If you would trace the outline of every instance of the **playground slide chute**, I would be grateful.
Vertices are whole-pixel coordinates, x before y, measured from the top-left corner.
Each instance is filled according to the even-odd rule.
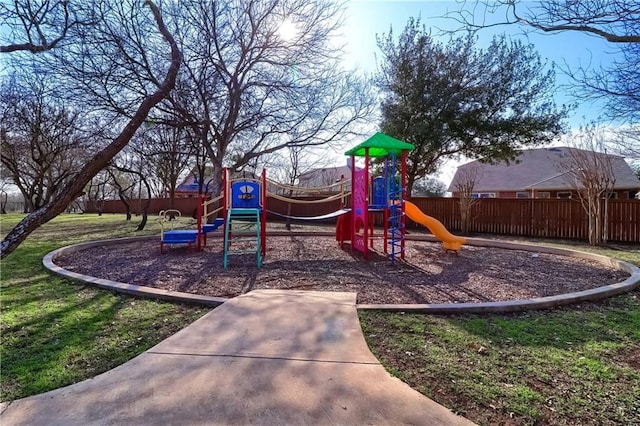
[[[408,201],[405,201],[405,214],[412,220],[427,227],[435,237],[442,241],[443,245],[446,250],[459,251],[462,245],[466,243],[466,239],[454,235],[449,232],[440,221],[423,213],[416,205]]]

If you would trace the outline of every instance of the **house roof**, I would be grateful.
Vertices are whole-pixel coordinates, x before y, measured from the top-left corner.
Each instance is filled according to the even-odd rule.
[[[401,141],[385,134],[380,132],[378,132],[366,140],[355,147],[345,152],[345,155],[362,157],[366,155],[366,148],[369,148],[369,157],[385,157],[392,153],[399,154],[404,150],[413,150],[415,146],[406,142]]]
[[[481,162],[477,160],[461,165],[457,170],[449,187],[449,192],[455,192],[459,182],[463,181],[465,174],[473,172],[476,176],[474,192],[518,191],[531,190],[561,190],[574,188],[568,168],[571,152],[589,152],[580,149],[567,147],[554,147],[526,150],[521,151],[515,162],[491,164]],[[621,156],[599,153],[594,154],[608,156],[611,160],[612,166],[616,179],[613,189],[635,189],[640,188],[640,181],[635,175],[630,167]]]
[[[333,182],[340,179],[341,175],[348,179],[350,178],[351,174],[351,169],[347,166],[337,166],[335,167],[331,167],[319,168],[311,170],[301,174],[298,178],[299,182],[308,181],[325,180]]]

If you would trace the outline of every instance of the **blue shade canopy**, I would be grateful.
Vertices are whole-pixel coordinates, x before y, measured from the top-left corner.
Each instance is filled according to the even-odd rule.
[[[414,145],[404,142],[380,132],[378,132],[366,140],[355,147],[345,152],[345,155],[362,157],[366,155],[366,148],[369,148],[369,157],[386,157],[392,153],[397,155],[401,154],[403,150],[411,150],[415,148]]]

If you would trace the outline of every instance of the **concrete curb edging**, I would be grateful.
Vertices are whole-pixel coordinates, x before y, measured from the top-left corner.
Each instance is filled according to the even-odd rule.
[[[553,308],[570,304],[607,298],[625,293],[640,287],[640,268],[626,262],[601,255],[574,250],[529,244],[477,238],[467,238],[467,245],[527,251],[560,255],[588,259],[630,273],[630,277],[621,282],[582,291],[538,298],[493,302],[433,304],[356,304],[357,309],[440,314],[481,313],[489,313],[512,312]],[[73,272],[60,267],[54,263],[55,257],[62,253],[71,253],[97,246],[157,239],[158,235],[142,237],[124,238],[86,242],[60,248],[49,253],[43,259],[43,265],[52,272],[63,277],[81,281],[103,289],[146,298],[215,307],[225,302],[226,298],[205,296],[181,292],[169,291],[102,279]],[[435,237],[423,235],[407,235],[407,240],[424,241],[438,241]],[[267,234],[275,236],[289,235],[298,236],[298,233],[284,232],[275,232]],[[304,233],[299,236],[318,235],[318,233]],[[328,233],[322,233],[321,236],[333,236]]]
[[[529,244],[476,238],[467,238],[467,244],[475,246],[501,248],[559,255],[592,260],[611,267],[627,272],[632,275],[622,282],[577,292],[567,293],[559,295],[536,298],[494,302],[432,304],[363,304],[357,305],[358,309],[365,310],[379,310],[400,312],[442,314],[479,313],[500,313],[547,309],[581,302],[597,300],[615,296],[628,292],[640,287],[640,268],[627,262],[596,254],[574,250]],[[424,236],[408,235],[407,240],[439,242],[434,236]]]
[[[81,281],[103,289],[130,295],[158,300],[200,305],[212,307],[217,307],[226,301],[226,298],[214,297],[171,291],[107,280],[73,272],[58,266],[54,263],[56,256],[65,253],[73,253],[97,246],[149,240],[160,238],[157,236],[147,236],[145,237],[122,238],[114,239],[93,241],[64,247],[60,248],[49,253],[43,258],[43,265],[52,272],[62,277]]]

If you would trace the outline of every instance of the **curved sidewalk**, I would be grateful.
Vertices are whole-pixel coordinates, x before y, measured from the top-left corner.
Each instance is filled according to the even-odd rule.
[[[186,424],[192,425],[233,424],[297,425],[312,424],[386,424],[468,425],[472,423],[422,395],[388,374],[369,350],[364,339],[357,316],[354,293],[303,291],[257,290],[228,301],[189,326],[132,360],[106,373],[74,385],[9,403],[0,417],[0,423],[10,425],[62,425],[115,424],[119,425]]]

